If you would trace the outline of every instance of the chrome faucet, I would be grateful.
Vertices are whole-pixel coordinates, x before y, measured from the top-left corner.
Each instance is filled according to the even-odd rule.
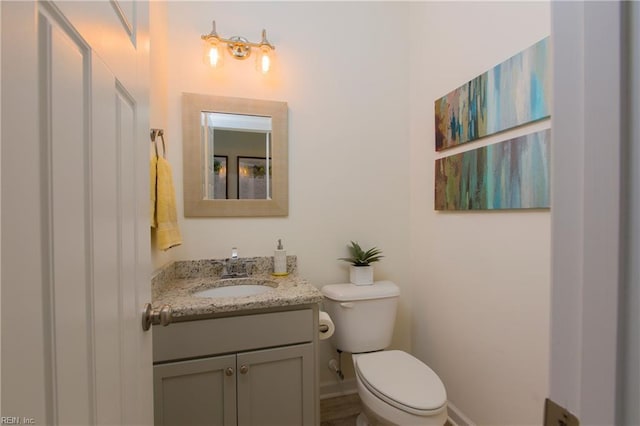
[[[247,277],[246,266],[245,262],[238,261],[238,251],[236,247],[233,247],[232,250],[231,257],[226,259],[223,269],[222,273],[221,278],[238,278]]]

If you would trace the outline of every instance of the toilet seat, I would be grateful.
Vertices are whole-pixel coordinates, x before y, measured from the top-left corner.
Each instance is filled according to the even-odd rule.
[[[420,416],[428,416],[442,409],[447,400],[446,391],[442,382],[435,372],[426,365],[406,352],[393,350],[358,355],[354,357],[357,374],[366,388],[383,401],[403,411]]]

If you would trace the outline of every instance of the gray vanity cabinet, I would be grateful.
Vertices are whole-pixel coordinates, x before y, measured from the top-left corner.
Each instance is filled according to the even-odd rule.
[[[236,366],[236,355],[231,355],[171,363],[154,366],[154,416],[156,425],[236,425],[236,378],[234,373]]]
[[[154,409],[156,425],[165,425],[284,426],[315,425],[319,424],[316,360],[317,328],[317,307],[306,309],[176,323],[166,327],[154,327]]]
[[[239,374],[237,386],[238,426],[290,425],[313,425],[314,402],[310,395],[314,395],[313,388],[314,379],[312,362],[313,356],[313,349],[311,344],[305,344],[288,347],[278,348],[238,354],[237,361]]]

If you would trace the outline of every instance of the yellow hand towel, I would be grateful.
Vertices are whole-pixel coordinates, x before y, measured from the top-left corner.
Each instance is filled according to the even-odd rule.
[[[156,228],[156,241],[158,249],[163,250],[182,244],[182,239],[177,220],[177,216],[175,194],[171,169],[170,164],[162,157],[157,158],[156,192],[155,196],[156,200],[155,218]]]
[[[155,229],[157,225],[156,220],[156,194],[157,176],[156,172],[157,168],[157,156],[153,156],[150,161],[150,226]]]

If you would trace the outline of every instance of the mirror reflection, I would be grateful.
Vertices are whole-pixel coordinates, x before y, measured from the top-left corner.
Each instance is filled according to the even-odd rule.
[[[271,117],[256,116],[207,112],[201,112],[201,139],[203,144],[204,170],[204,199],[271,199],[272,170],[271,163],[271,132],[272,128]]]

